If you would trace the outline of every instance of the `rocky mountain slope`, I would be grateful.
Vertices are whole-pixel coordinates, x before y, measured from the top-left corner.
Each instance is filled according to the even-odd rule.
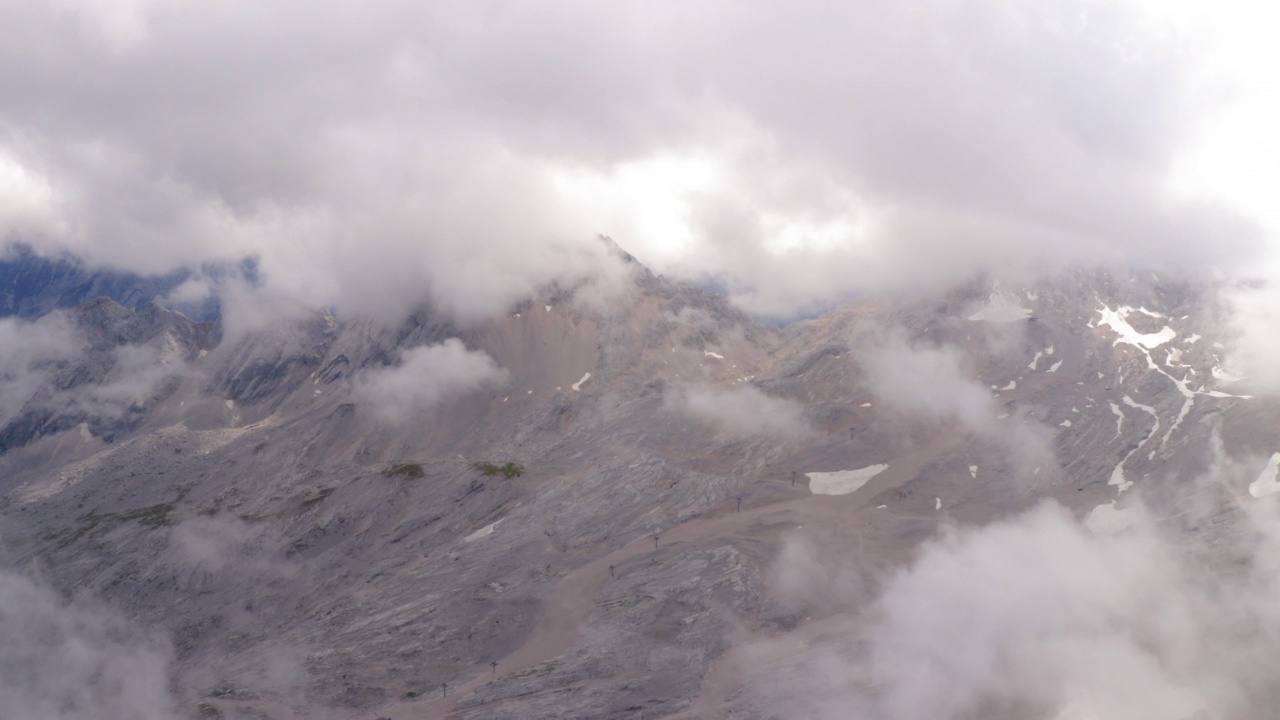
[[[12,387],[0,436],[0,528],[6,565],[33,569],[63,594],[89,596],[171,641],[178,712],[194,717],[477,718],[818,717],[810,686],[777,679],[811,677],[814,659],[842,650],[842,638],[892,572],[944,526],[988,523],[1053,497],[1098,534],[1124,528],[1136,495],[1170,506],[1218,452],[1240,460],[1244,475],[1256,476],[1279,445],[1276,403],[1252,396],[1223,367],[1221,327],[1206,287],[1139,274],[1072,273],[1020,287],[982,281],[926,301],[879,297],[780,328],[761,324],[710,293],[663,279],[630,260],[626,288],[602,300],[576,288],[550,288],[495,320],[461,327],[423,310],[395,326],[320,312],[236,336],[152,304],[134,310],[102,298],[40,318],[62,340],[20,366],[31,387]],[[460,361],[491,358],[474,382],[439,369],[406,378],[420,347]],[[1231,533],[1230,508],[1215,528]]]
[[[233,276],[254,277],[255,268],[251,262],[236,266],[207,265],[198,273],[183,269],[156,276],[143,276],[125,272],[90,271],[73,258],[48,258],[36,254],[26,246],[19,245],[9,249],[0,260],[0,317],[15,316],[25,318],[37,318],[58,309],[68,309],[98,298],[108,298],[132,310],[139,310],[152,301],[163,299],[174,303],[168,296],[185,282],[201,277],[217,278]],[[216,299],[210,298],[181,303],[180,309],[195,320],[214,320],[220,312]]]

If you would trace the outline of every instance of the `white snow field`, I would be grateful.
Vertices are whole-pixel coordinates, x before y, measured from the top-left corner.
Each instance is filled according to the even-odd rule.
[[[826,472],[810,472],[805,474],[810,479],[809,486],[811,493],[817,495],[843,495],[853,493],[865,485],[868,481],[888,468],[888,464],[879,464],[853,470]]]

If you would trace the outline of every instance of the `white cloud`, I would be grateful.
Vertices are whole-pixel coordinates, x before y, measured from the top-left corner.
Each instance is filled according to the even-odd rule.
[[[14,720],[95,720],[101,718],[136,718],[140,720],[171,720],[179,715],[169,691],[172,650],[166,640],[132,626],[111,612],[80,602],[67,602],[50,590],[10,571],[0,571],[0,668],[0,701],[5,717]]]
[[[482,351],[468,351],[460,340],[451,338],[438,345],[421,346],[404,351],[399,365],[364,372],[354,380],[354,391],[358,399],[379,419],[391,424],[404,422],[447,401],[484,388],[500,385],[508,380],[509,373],[495,363],[491,357]]]
[[[1224,325],[1228,336],[1218,369],[1229,376],[1241,378],[1242,384],[1228,386],[1232,388],[1248,388],[1248,392],[1273,395],[1280,393],[1280,369],[1276,365],[1276,358],[1280,357],[1280,334],[1276,330],[1280,325],[1280,285],[1271,279],[1280,275],[1270,274],[1244,283],[1229,284],[1221,290],[1219,298],[1223,305],[1222,310],[1229,320]]]
[[[885,720],[984,717],[1032,717],[1059,720],[1190,720],[1194,718],[1257,720],[1269,717],[1280,678],[1269,659],[1280,636],[1280,615],[1273,600],[1280,585],[1280,534],[1276,533],[1279,505],[1268,500],[1237,507],[1221,483],[1243,488],[1240,467],[1219,457],[1212,470],[1187,498],[1179,487],[1176,503],[1157,511],[1135,503],[1125,509],[1127,528],[1107,534],[1092,533],[1061,506],[1051,501],[1010,518],[981,527],[947,528],[919,548],[914,560],[888,577],[872,602],[863,605],[858,575],[872,570],[849,557],[846,547],[792,539],[779,555],[780,601],[793,610],[828,617],[826,640],[786,651],[788,670],[804,669],[797,677],[771,677],[778,668],[763,667],[748,691],[749,702],[818,718],[873,717]],[[775,658],[791,639],[785,636],[736,650],[739,657]],[[829,622],[859,607],[856,622]]]
[[[1116,535],[1095,535],[1082,528],[1063,508],[1050,503],[1013,519],[983,528],[955,532],[925,547],[917,561],[890,581],[879,604],[881,623],[871,636],[871,671],[885,682],[884,717],[898,720],[967,714],[985,707],[1020,706],[1048,717],[1066,717],[1069,709],[1089,717],[1127,719],[1212,717],[1263,718],[1280,679],[1266,660],[1280,631],[1280,617],[1271,598],[1277,587],[1275,505],[1247,509],[1234,519],[1243,526],[1235,562],[1227,562],[1201,533],[1181,534],[1166,522],[1163,527],[1140,508],[1131,511],[1134,526]]]
[[[242,521],[218,517],[199,517],[186,520],[173,529],[170,539],[170,550],[176,565],[214,574],[230,572],[239,577],[251,576],[272,577],[288,576],[296,571],[295,567],[267,556],[258,546],[263,532]]]
[[[861,363],[866,373],[867,388],[889,407],[935,421],[956,421],[967,431],[988,441],[1000,443],[1008,448],[1022,470],[1030,471],[1034,466],[1054,467],[1055,461],[1051,445],[1052,431],[1018,414],[1002,419],[990,391],[976,377],[964,352],[955,346],[911,345],[900,332],[892,332],[878,340],[862,343]]]
[[[162,304],[184,305],[201,303],[208,299],[213,293],[214,289],[208,280],[203,278],[192,278],[183,282],[176,287],[165,297],[161,300]]]
[[[0,319],[0,425],[10,422],[37,393],[48,386],[60,363],[78,355],[81,350],[81,342],[63,314],[55,313],[32,323],[12,318]]]
[[[725,389],[694,383],[670,389],[664,395],[664,406],[668,411],[679,413],[712,427],[730,438],[739,439],[762,437],[789,439],[801,438],[812,433],[812,429],[803,416],[803,406],[795,401],[772,396],[751,385],[742,385]]]
[[[54,393],[48,404],[62,411],[82,413],[94,418],[117,419],[131,409],[145,406],[165,382],[189,373],[181,356],[167,355],[154,347],[143,345],[123,345],[113,351],[111,369],[101,382],[88,383]]]
[[[0,192],[0,237],[27,239],[43,250],[69,249],[98,263],[156,272],[177,264],[257,254],[269,288],[307,304],[395,315],[427,297],[460,320],[492,315],[549,280],[588,273],[606,260],[592,238],[602,231],[665,273],[718,280],[749,310],[785,315],[855,291],[945,284],[982,269],[1129,261],[1223,267],[1249,255],[1254,229],[1225,209],[1168,193],[1166,176],[1204,102],[1188,90],[1196,55],[1132,8],[1062,0],[1031,5],[930,0],[910,4],[801,2],[784,8],[663,1],[628,7],[569,0],[535,5],[385,2],[355,6],[338,2],[180,4],[131,0],[101,4],[66,1],[59,5],[5,4],[0,11],[0,149],[10,182]]]

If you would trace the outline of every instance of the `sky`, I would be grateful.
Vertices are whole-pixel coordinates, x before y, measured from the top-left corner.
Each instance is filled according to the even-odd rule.
[[[1269,200],[1280,185],[1280,148],[1270,136],[1280,117],[1280,93],[1268,77],[1280,54],[1266,36],[1280,12],[1261,2],[928,0],[777,3],[667,0],[623,5],[570,0],[547,2],[191,2],[187,0],[0,0],[0,240],[142,273],[254,255],[273,296],[354,313],[399,316],[426,299],[461,322],[493,316],[550,280],[593,274],[608,260],[596,237],[604,233],[659,272],[724,288],[741,308],[768,317],[793,317],[864,292],[939,287],[984,272],[1027,274],[1077,265],[1108,264],[1226,272],[1267,265],[1280,214]]]

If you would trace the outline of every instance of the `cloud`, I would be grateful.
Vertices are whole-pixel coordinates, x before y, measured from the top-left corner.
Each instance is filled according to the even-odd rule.
[[[264,284],[305,304],[393,315],[427,298],[459,320],[491,316],[550,280],[588,275],[610,260],[593,238],[603,232],[663,272],[721,283],[741,306],[781,316],[868,289],[936,286],[982,269],[1107,262],[1223,267],[1248,256],[1255,230],[1228,209],[1170,194],[1164,176],[1201,109],[1188,87],[1195,56],[1134,8],[1061,0],[1033,5],[926,0],[911,4],[803,2],[787,6],[662,1],[631,7],[568,0],[532,5],[382,1],[358,8],[345,3],[128,1],[104,4],[67,1],[50,4],[6,3],[0,18],[0,238],[26,239],[43,251],[70,250],[94,263],[146,271],[256,254]]]
[[[451,338],[440,344],[416,347],[405,351],[398,365],[366,371],[354,380],[355,396],[382,421],[392,424],[404,422],[447,401],[484,388],[500,385],[508,380],[510,374],[483,351],[468,351],[460,339]]]
[[[60,363],[78,355],[82,349],[80,341],[64,314],[54,313],[31,323],[12,318],[0,319],[0,425],[8,423],[43,389],[48,386]]]
[[[288,576],[296,570],[293,566],[267,556],[259,546],[262,533],[245,522],[223,518],[199,517],[186,520],[176,527],[170,537],[170,551],[178,564],[202,572],[216,574],[229,570],[241,578],[248,576],[271,577]]]
[[[881,400],[899,409],[941,420],[957,420],[972,431],[986,433],[996,424],[996,407],[990,392],[974,378],[972,370],[965,367],[966,358],[959,349],[948,346],[912,347],[901,334],[891,336],[863,355],[862,361],[867,374],[869,387]]]
[[[772,678],[780,668],[763,667],[749,692],[758,707],[784,707],[810,718],[872,717],[881,720],[922,720],[926,718],[1031,717],[1058,720],[1189,720],[1193,718],[1252,720],[1269,717],[1280,679],[1269,659],[1280,636],[1280,615],[1273,600],[1280,585],[1280,505],[1271,500],[1239,502],[1245,484],[1240,465],[1220,457],[1191,492],[1184,484],[1149,508],[1133,497],[1124,509],[1126,529],[1104,533],[1092,532],[1052,500],[1012,517],[980,527],[947,527],[917,549],[915,559],[888,577],[873,601],[863,606],[854,570],[867,571],[836,548],[799,540],[788,541],[779,556],[780,600],[832,619],[859,607],[856,622],[826,626],[828,641],[786,651],[786,669],[799,671],[797,678]],[[743,657],[776,657],[791,639],[784,637],[741,648]]]
[[[167,305],[187,305],[203,303],[210,297],[214,290],[209,281],[203,278],[191,278],[181,283],[171,291],[160,302]]]
[[[1074,705],[1103,718],[1189,718],[1210,700],[1194,687],[1212,676],[1194,677],[1208,658],[1194,658],[1203,620],[1195,590],[1169,550],[1149,534],[1127,534],[1116,538],[1093,536],[1059,506],[1045,505],[1016,519],[978,530],[953,534],[925,547],[915,565],[892,580],[880,601],[885,623],[873,634],[877,673],[888,681],[884,702],[887,718],[955,717],[990,707],[1026,706],[1050,717]],[[942,604],[925,598],[947,598]]]
[[[145,406],[166,383],[191,372],[182,357],[168,354],[162,350],[146,345],[123,345],[113,350],[110,370],[101,382],[90,382],[62,391],[55,391],[46,403],[64,412],[81,413],[99,419],[118,419],[132,409]]]
[[[136,718],[140,720],[170,720],[178,716],[169,688],[173,652],[166,639],[136,628],[113,613],[82,602],[68,602],[40,584],[8,571],[0,571],[0,668],[0,702],[7,718],[15,720],[88,720],[100,718]]]
[[[803,406],[795,401],[771,396],[750,384],[723,389],[701,384],[691,384],[668,390],[664,395],[664,407],[667,411],[678,413],[710,426],[727,437],[738,439],[761,437],[788,439],[802,438],[812,433],[813,429],[803,417]]]
[[[887,405],[901,411],[934,421],[956,421],[967,431],[985,440],[1006,445],[1021,469],[1029,470],[1034,466],[1055,465],[1051,444],[1052,431],[1018,414],[1002,418],[990,391],[976,379],[967,356],[958,347],[942,345],[911,345],[899,330],[871,342],[860,352],[868,389]]]
[[[1225,317],[1226,343],[1220,358],[1221,362],[1216,370],[1227,378],[1237,378],[1243,382],[1239,385],[1227,385],[1228,392],[1236,392],[1230,388],[1245,388],[1252,393],[1272,395],[1280,394],[1280,370],[1276,366],[1275,358],[1280,357],[1280,336],[1275,332],[1280,320],[1277,310],[1280,305],[1280,285],[1268,278],[1280,277],[1273,272],[1264,277],[1256,276],[1247,281],[1225,284],[1218,292],[1219,310]]]
[[[1280,617],[1271,598],[1278,585],[1274,504],[1245,509],[1234,519],[1246,527],[1235,549],[1247,558],[1233,563],[1214,553],[1204,533],[1171,534],[1141,508],[1133,508],[1131,529],[1115,535],[1096,535],[1083,528],[1062,507],[1049,503],[1015,518],[983,528],[953,532],[923,548],[918,560],[889,583],[879,603],[881,622],[871,636],[873,673],[886,682],[882,716],[895,720],[961,716],[995,707],[1023,707],[1047,717],[1164,718],[1264,718],[1280,679],[1265,660],[1280,632]]]
[[[83,328],[76,326],[75,315],[59,310],[31,322],[8,317],[0,320],[0,427],[6,426],[26,411],[99,421],[115,421],[145,406],[164,392],[174,389],[177,381],[193,374],[180,348],[164,333],[143,344],[122,344],[114,347],[92,348]]]

